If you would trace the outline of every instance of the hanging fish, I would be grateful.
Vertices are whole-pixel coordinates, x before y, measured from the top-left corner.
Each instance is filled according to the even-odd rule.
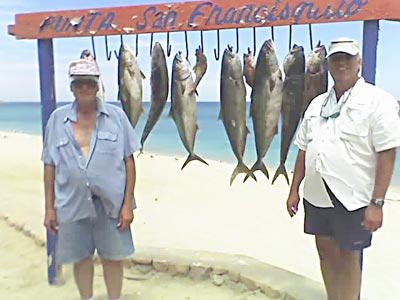
[[[190,64],[182,53],[178,52],[175,56],[172,69],[171,92],[171,109],[169,115],[174,121],[177,127],[181,139],[185,148],[189,153],[188,157],[181,168],[182,170],[191,160],[198,160],[207,165],[209,164],[193,152],[194,150],[195,139],[198,128],[196,116],[196,98],[194,93],[192,93],[194,85],[190,67]]]
[[[119,49],[118,70],[118,84],[119,88],[118,97],[122,104],[123,109],[127,115],[133,127],[135,128],[143,111],[142,102],[142,97],[143,91],[142,84],[142,80],[146,78],[142,71],[140,69],[134,54],[128,44],[122,44]]]
[[[150,79],[151,91],[151,99],[149,115],[142,134],[141,140],[142,150],[145,141],[161,115],[168,97],[169,89],[169,81],[167,65],[165,54],[161,44],[157,42],[154,46],[152,51],[151,66],[151,75]]]
[[[196,90],[207,69],[207,59],[203,52],[201,47],[199,46],[195,53],[196,57],[196,63],[193,69],[193,72],[194,70],[196,76],[193,89],[190,93],[192,94],[196,92],[196,94],[197,94]]]
[[[294,45],[284,61],[284,67],[285,77],[283,90],[282,109],[281,113],[282,117],[281,143],[280,154],[280,164],[273,178],[272,182],[273,184],[280,174],[284,175],[287,182],[289,185],[289,180],[285,166],[285,164],[290,147],[301,117],[303,101],[305,64],[305,60],[303,47]]]
[[[305,111],[308,107],[309,103],[317,96],[321,94],[326,92],[328,87],[328,69],[326,55],[327,53],[325,47],[319,42],[312,52],[309,55],[306,61],[305,81],[304,98],[303,97],[302,116],[303,116]]]
[[[231,186],[238,173],[242,173],[249,174],[250,170],[243,162],[243,157],[245,149],[247,134],[250,132],[246,126],[246,91],[244,82],[241,62],[234,49],[228,46],[223,55],[222,61],[220,87],[220,98],[221,108],[219,118],[223,123],[231,145],[231,147],[238,161],[238,163],[232,174],[230,181]],[[255,180],[257,179],[252,175]]]
[[[277,125],[280,113],[282,101],[282,90],[283,86],[282,75],[276,54],[274,43],[271,39],[264,42],[258,56],[255,71],[255,78],[251,96],[251,100],[250,115],[253,121],[254,132],[257,155],[257,160],[251,168],[251,174],[259,170],[269,179],[268,171],[262,160],[266,154],[277,131]],[[245,176],[246,181],[250,175]]]
[[[255,77],[256,60],[250,48],[248,48],[248,53],[244,53],[243,56],[244,63],[243,68],[243,73],[247,84],[252,88],[253,88]]]

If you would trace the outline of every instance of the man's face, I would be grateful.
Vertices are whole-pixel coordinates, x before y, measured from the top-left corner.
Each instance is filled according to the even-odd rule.
[[[89,99],[90,100],[94,99],[98,90],[98,82],[95,81],[91,79],[75,79],[71,84],[71,90],[76,98],[79,100]]]
[[[339,52],[331,55],[328,59],[329,71],[335,81],[343,81],[354,80],[357,76],[360,70],[361,64],[361,59],[358,54],[353,56],[343,52]]]

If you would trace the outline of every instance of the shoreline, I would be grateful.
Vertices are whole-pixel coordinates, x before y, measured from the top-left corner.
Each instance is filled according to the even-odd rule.
[[[135,154],[135,160],[138,160],[143,154],[151,157],[161,157],[166,159],[170,159],[181,160],[185,161],[186,158],[187,157],[179,154],[174,155],[170,154],[166,154],[155,152],[150,151],[146,151],[139,156]],[[385,200],[390,201],[400,201],[400,182],[397,186],[391,183],[388,189]],[[19,131],[0,131],[0,138],[7,138],[8,135],[24,135],[34,137],[38,137],[42,138],[42,134],[37,134],[27,133]],[[211,159],[206,159],[210,164],[214,165],[222,164],[225,168],[229,166],[233,171],[236,165],[234,163],[227,161]],[[259,172],[255,175],[259,175],[258,176],[257,180],[264,183],[271,184],[271,179],[265,182],[265,176]],[[291,182],[293,173],[292,169],[287,168],[288,175]],[[233,184],[237,184],[237,182],[240,182],[242,178],[241,179],[240,174],[236,179]],[[266,166],[268,170],[274,170],[273,166],[267,165]],[[281,175],[278,181],[284,181]],[[230,174],[227,179],[228,185],[229,183]],[[302,192],[302,185],[300,189]],[[246,184],[242,182],[242,184]]]

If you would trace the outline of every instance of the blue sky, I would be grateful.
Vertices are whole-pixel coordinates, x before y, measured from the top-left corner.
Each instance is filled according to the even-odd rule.
[[[91,0],[81,1],[73,0],[65,1],[43,0],[39,1],[19,0],[0,0],[0,100],[7,101],[40,101],[37,40],[18,40],[7,34],[7,25],[15,24],[14,17],[16,13],[28,13],[33,12],[90,8],[109,7],[111,2],[104,0]],[[388,91],[400,101],[400,83],[399,76],[400,58],[398,52],[400,45],[398,34],[400,27],[400,22],[381,21],[378,50],[376,85]],[[57,101],[67,101],[72,100],[67,74],[67,67],[71,61],[77,59],[83,49],[91,49],[91,40],[88,36],[78,38],[60,38],[53,41],[54,49],[56,92]],[[198,88],[199,96],[198,101],[219,101],[219,79],[221,60],[215,61],[213,50],[216,46],[216,31],[209,31],[204,33],[204,41],[205,53],[208,58],[208,70]],[[362,44],[362,22],[344,22],[342,23],[318,24],[312,26],[314,44],[319,40],[326,45],[334,38],[346,36],[356,39]],[[117,61],[115,57],[107,62],[104,43],[104,37],[95,37],[97,59],[103,74],[107,100],[116,100],[118,90],[117,85]],[[140,35],[138,61],[147,78],[144,82],[144,101],[149,100],[150,58],[149,51],[150,35]],[[279,60],[281,64],[288,51],[289,37],[289,26],[275,27],[275,41]],[[310,52],[310,45],[308,29],[308,25],[298,25],[293,27],[292,42],[304,46],[306,55]],[[169,71],[171,70],[172,60],[175,53],[180,50],[185,53],[184,32],[177,32],[170,35],[172,47],[172,53],[168,60]],[[253,48],[252,29],[240,29],[240,57],[249,47]],[[189,48],[189,59],[193,67],[195,63],[194,52],[200,41],[200,32],[188,32]],[[236,45],[236,35],[234,30],[222,30],[221,35],[221,53],[227,44]],[[257,49],[259,49],[263,41],[271,37],[271,28],[257,28]],[[164,2],[169,3],[182,1],[133,1],[124,0],[112,2],[112,6],[123,6],[139,4]],[[108,38],[110,50],[118,50],[120,43],[120,36],[112,36]],[[154,42],[159,41],[165,48],[166,42],[166,33],[154,34]],[[135,35],[126,35],[123,40],[134,48]]]

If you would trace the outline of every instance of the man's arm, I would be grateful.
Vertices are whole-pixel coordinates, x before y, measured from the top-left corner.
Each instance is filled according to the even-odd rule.
[[[396,149],[392,148],[378,153],[377,167],[376,169],[374,190],[372,196],[373,199],[384,199],[389,186],[393,171],[396,155]],[[383,219],[383,214],[382,207],[379,207],[371,203],[367,208],[365,212],[364,221],[364,225],[365,229],[371,231],[375,231],[381,227]]]
[[[132,208],[133,209],[132,205],[134,197],[134,190],[136,179],[136,173],[135,162],[132,154],[129,157],[125,158],[126,178],[125,194],[120,213],[120,221],[118,225],[118,229],[124,230],[128,228],[132,222],[134,217]]]
[[[287,211],[292,218],[296,213],[298,209],[298,205],[300,200],[299,193],[299,188],[301,183],[304,178],[305,174],[305,151],[299,149],[296,161],[295,166],[292,182],[290,190],[289,196],[286,203],[287,207]]]
[[[55,176],[55,165],[44,164],[44,178],[45,200],[45,212],[44,225],[54,236],[57,232],[58,227],[57,225],[57,221],[55,209],[55,194],[54,190]]]

